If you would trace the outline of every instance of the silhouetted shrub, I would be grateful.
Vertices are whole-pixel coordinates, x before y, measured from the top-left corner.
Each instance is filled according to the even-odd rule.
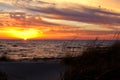
[[[66,69],[63,76],[62,75],[62,80],[112,80],[116,80],[115,78],[113,79],[112,78],[110,79],[107,77],[109,75],[115,77],[116,77],[120,80],[119,75],[120,77],[120,42],[118,39],[117,41],[112,44],[113,45],[107,46],[100,46],[95,44],[94,46],[93,44],[89,46],[84,50],[86,51],[83,51],[83,54],[75,57],[71,56],[70,58],[70,56],[63,59],[62,62],[66,65]],[[113,76],[116,75],[118,76]],[[113,72],[115,73],[112,73]],[[105,76],[106,75],[106,78]]]
[[[1,54],[0,61],[12,61],[6,54],[7,54],[6,51],[5,53],[4,52],[2,56]]]

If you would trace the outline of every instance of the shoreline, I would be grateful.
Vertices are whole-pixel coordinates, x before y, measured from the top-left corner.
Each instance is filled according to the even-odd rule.
[[[61,63],[61,60],[64,58],[37,58],[35,59],[25,59],[17,60],[13,60],[11,59],[7,61],[1,60],[0,59],[0,63],[3,62],[9,62],[7,63],[14,62],[24,62],[28,63],[26,62],[31,63],[39,63],[48,62],[57,63]]]

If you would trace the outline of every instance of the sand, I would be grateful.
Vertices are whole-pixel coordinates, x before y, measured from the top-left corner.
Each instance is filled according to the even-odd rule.
[[[7,73],[8,77],[8,80],[59,80],[60,74],[60,73],[64,71],[64,66],[62,64],[53,62],[39,62],[41,63],[35,62],[37,63],[33,62],[0,62],[0,70]]]

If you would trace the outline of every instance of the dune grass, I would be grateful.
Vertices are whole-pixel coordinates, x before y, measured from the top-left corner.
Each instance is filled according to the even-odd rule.
[[[70,56],[66,57],[62,60],[62,64],[63,62],[66,66],[66,69],[63,75],[62,74],[61,80],[120,80],[119,75],[120,77],[120,40],[115,41],[112,45],[111,45],[104,47],[100,45],[94,44],[93,43],[90,45],[84,50],[82,55],[80,55],[73,57],[75,56]],[[113,77],[114,79],[111,78]],[[108,76],[110,77],[107,77]]]

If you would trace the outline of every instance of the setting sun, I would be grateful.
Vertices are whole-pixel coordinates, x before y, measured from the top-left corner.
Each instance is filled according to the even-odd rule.
[[[27,39],[28,38],[24,38],[25,42]]]

